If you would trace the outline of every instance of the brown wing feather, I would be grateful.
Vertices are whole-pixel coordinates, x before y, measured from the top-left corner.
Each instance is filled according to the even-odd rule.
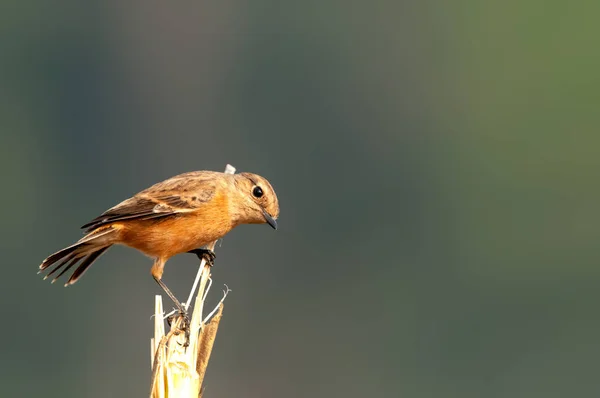
[[[194,211],[214,197],[216,188],[215,177],[218,173],[212,172],[192,172],[179,175],[158,183],[113,207],[83,226],[88,232],[105,225],[120,221],[135,219],[150,219],[166,217],[176,214]]]

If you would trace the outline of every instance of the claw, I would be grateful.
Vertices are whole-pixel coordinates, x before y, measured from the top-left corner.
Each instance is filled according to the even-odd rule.
[[[189,346],[190,338],[190,329],[191,321],[186,312],[180,312],[170,315],[166,319],[169,326],[171,327],[174,321],[175,321],[180,317],[182,318],[182,322],[181,326],[179,330],[183,331],[185,335],[185,342],[183,346],[187,348]]]
[[[212,267],[214,265],[214,261],[216,257],[216,255],[213,250],[197,248],[199,249],[190,250],[188,253],[192,253],[197,255],[200,260],[204,259],[208,265]]]

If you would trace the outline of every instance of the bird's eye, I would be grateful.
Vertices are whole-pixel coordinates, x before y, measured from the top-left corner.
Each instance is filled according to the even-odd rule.
[[[256,186],[253,190],[252,192],[255,197],[259,198],[263,196],[263,191],[260,187]]]

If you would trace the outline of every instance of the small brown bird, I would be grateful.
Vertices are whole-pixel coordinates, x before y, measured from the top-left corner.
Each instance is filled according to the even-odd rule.
[[[153,277],[175,303],[180,311],[184,312],[183,307],[161,279],[166,261],[177,254],[189,252],[205,257],[212,264],[214,252],[200,248],[222,237],[238,225],[267,223],[277,230],[276,220],[279,214],[278,199],[270,183],[262,177],[251,173],[228,174],[210,171],[196,171],[178,175],[154,185],[113,207],[83,226],[87,234],[76,243],[57,252],[46,258],[40,266],[40,272],[56,264],[44,279],[63,269],[52,281],[53,283],[73,266],[81,261],[64,286],[74,284],[96,259],[114,244],[122,244],[136,249],[155,259],[151,272]]]

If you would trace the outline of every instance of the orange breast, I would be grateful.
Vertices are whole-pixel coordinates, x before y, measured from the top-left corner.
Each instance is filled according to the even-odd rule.
[[[198,248],[222,237],[234,227],[229,212],[229,208],[226,196],[221,194],[214,197],[211,201],[204,204],[196,211],[169,216],[162,219],[146,220],[134,220],[116,223],[121,231],[121,243],[139,250],[150,256],[166,258]]]

